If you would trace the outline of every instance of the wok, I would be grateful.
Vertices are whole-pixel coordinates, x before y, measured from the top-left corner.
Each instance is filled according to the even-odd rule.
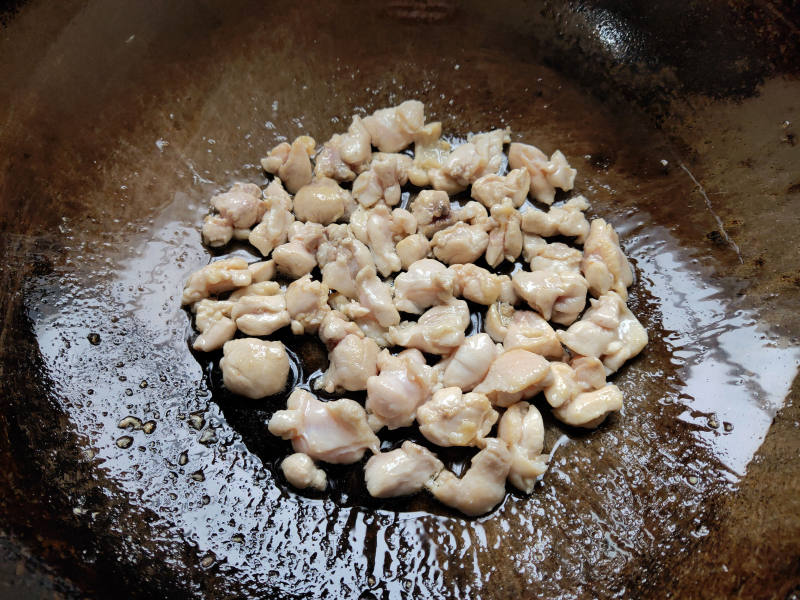
[[[0,315],[1,594],[6,597],[133,598],[331,597],[796,598],[800,595],[800,487],[798,382],[800,150],[796,144],[800,114],[798,7],[790,2],[472,2],[405,0],[374,3],[32,1],[8,5],[0,26]],[[281,137],[309,133],[321,140],[346,127],[348,116],[410,98],[423,100],[431,117],[456,134],[509,125],[516,138],[565,153],[579,173],[576,187],[617,227],[637,273],[630,304],[652,335],[647,349],[614,377],[626,396],[626,408],[596,431],[584,434],[548,423],[547,448],[555,447],[551,468],[530,497],[511,492],[498,510],[468,520],[422,497],[377,505],[344,473],[333,473],[334,490],[325,496],[300,495],[287,486],[274,466],[286,448],[264,429],[274,405],[238,402],[215,393],[215,372],[188,350],[189,318],[180,308],[178,291],[188,273],[209,259],[197,231],[211,194],[235,180],[264,181],[256,160]],[[154,432],[122,431],[116,424],[128,414],[155,424]]]

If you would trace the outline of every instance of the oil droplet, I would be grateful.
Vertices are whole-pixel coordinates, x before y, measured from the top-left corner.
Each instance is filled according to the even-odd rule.
[[[188,460],[188,455],[186,451],[184,451],[179,455],[178,463],[182,466],[187,464]]]
[[[199,470],[194,472],[191,475],[192,479],[196,481],[201,482],[205,481],[205,477],[203,471]]]
[[[708,426],[713,429],[718,429],[719,425],[718,421],[712,417],[713,418],[710,418],[708,422]]]
[[[245,542],[244,536],[240,534],[235,534],[231,539],[233,542],[241,544]]]
[[[133,393],[132,389],[128,388],[125,391],[125,395],[128,396],[132,396],[133,394]]]
[[[189,420],[190,426],[198,430],[202,429],[205,423],[204,418],[198,413],[191,413],[189,416]]]
[[[724,430],[727,432],[731,432],[733,429],[733,424],[729,422],[724,422],[723,425]]]
[[[131,428],[135,430],[138,430],[142,428],[142,424],[141,420],[134,416],[129,415],[118,422],[118,428],[124,429]]]
[[[131,436],[122,436],[116,440],[116,444],[119,448],[126,449],[132,445],[133,439]]]
[[[148,382],[145,380],[144,380],[140,382],[139,387],[143,389],[144,389],[148,387]]]
[[[203,505],[208,505],[210,502],[210,498],[208,495],[204,495],[201,497],[201,501]]]
[[[208,568],[213,565],[215,558],[214,554],[210,554],[206,556],[201,560],[201,566],[204,568]]]
[[[93,332],[89,334],[88,334],[87,338],[92,345],[99,345],[101,341],[101,336],[97,333]]]
[[[694,476],[690,476],[689,478],[688,476],[688,482],[693,485],[696,485],[699,481],[698,477]]]
[[[213,430],[208,429],[208,430],[203,431],[198,441],[202,444],[212,444],[216,442],[217,438]]]
[[[142,430],[143,430],[145,434],[151,434],[156,428],[156,422],[151,420],[146,422],[142,425]]]

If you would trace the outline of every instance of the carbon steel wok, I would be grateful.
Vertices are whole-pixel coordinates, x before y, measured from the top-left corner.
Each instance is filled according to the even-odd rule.
[[[797,598],[800,593],[800,465],[798,386],[800,158],[799,10],[792,2],[586,2],[498,3],[398,0],[374,3],[32,1],[6,7],[0,27],[0,412],[0,595],[11,598],[63,597],[604,598]],[[191,327],[176,295],[188,272],[209,260],[197,231],[210,195],[235,180],[264,181],[256,160],[282,136],[309,132],[321,141],[346,125],[346,117],[408,98],[419,98],[447,130],[462,134],[500,125],[548,150],[560,148],[580,172],[576,187],[617,227],[638,274],[630,304],[651,333],[651,345],[615,377],[626,396],[626,409],[593,433],[580,434],[548,422],[548,447],[557,446],[552,467],[530,498],[512,492],[496,512],[467,520],[423,497],[377,505],[345,471],[333,474],[334,490],[323,496],[297,494],[274,469],[286,446],[266,433],[265,423],[276,405],[236,401],[218,392],[213,369],[191,354],[186,342]],[[127,414],[156,423],[153,433],[121,431],[116,423]],[[319,358],[311,345],[298,348],[308,372]]]

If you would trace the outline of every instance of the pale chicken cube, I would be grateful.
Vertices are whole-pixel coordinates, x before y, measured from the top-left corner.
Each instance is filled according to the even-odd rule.
[[[508,333],[508,328],[515,314],[515,309],[510,303],[502,302],[497,302],[490,306],[484,321],[484,331],[496,342],[502,344]]]
[[[493,206],[502,202],[505,198],[509,198],[515,208],[519,208],[524,202],[527,196],[530,185],[530,175],[526,168],[512,169],[507,175],[488,174],[481,177],[472,184],[471,197],[480,202],[489,210]]]
[[[334,179],[326,178],[317,179],[302,187],[296,194],[294,198],[294,214],[298,221],[319,223],[323,225],[327,225],[340,219],[345,213],[346,206],[352,202],[350,192],[340,187]]]
[[[487,230],[492,224],[489,218],[489,213],[485,207],[478,202],[472,201],[468,201],[462,206],[452,210],[452,214],[454,221],[461,221],[471,225],[483,225]]]
[[[494,405],[506,407],[523,399],[529,398],[539,393],[548,382],[550,371],[549,362],[540,355],[521,349],[506,350],[493,361],[485,378],[474,388],[475,392],[485,394]]]
[[[420,314],[429,307],[446,302],[453,296],[454,276],[452,272],[440,262],[432,259],[422,259],[409,266],[408,271],[400,274],[394,280],[394,302],[396,307],[400,311],[416,314]]]
[[[286,308],[285,297],[281,294],[274,295],[247,295],[242,297],[235,303],[231,312],[231,317],[235,322],[238,329],[247,335],[258,336],[266,336],[290,324],[291,318]]]
[[[543,246],[538,249],[536,255],[530,259],[531,271],[571,272],[576,274],[580,274],[580,266],[583,256],[581,251],[561,243],[551,243]]]
[[[408,270],[413,263],[428,256],[430,252],[430,241],[423,235],[418,233],[414,233],[397,242],[395,250],[401,262],[401,269]]]
[[[192,306],[192,310],[195,314],[195,328],[201,332],[194,342],[192,347],[196,350],[208,352],[221,348],[225,343],[233,338],[237,330],[236,323],[230,318],[233,303],[229,301],[217,301],[204,299],[197,302]]]
[[[485,254],[486,261],[491,267],[495,267],[505,260],[513,262],[520,256],[523,246],[523,237],[520,227],[521,218],[519,213],[514,207],[510,199],[507,198],[491,207],[492,226],[489,232],[488,243]]]
[[[319,327],[318,332],[321,341],[331,350],[347,336],[352,334],[361,337],[365,336],[360,328],[343,313],[335,309],[326,313]]]
[[[249,233],[248,238],[250,243],[264,256],[268,256],[273,249],[287,241],[289,229],[295,219],[292,210],[292,199],[283,187],[280,179],[275,178],[267,187],[263,194],[264,198],[265,210],[260,222]]]
[[[535,312],[531,311],[517,310],[509,323],[507,333],[503,341],[503,345],[506,350],[521,348],[548,358],[559,358],[565,353],[554,330],[545,319]]]
[[[204,243],[209,246],[215,248],[224,246],[233,238],[234,228],[230,221],[219,214],[205,216],[202,228],[202,238]]]
[[[434,256],[439,260],[447,264],[462,264],[474,262],[483,255],[489,245],[489,235],[483,225],[468,225],[462,222],[458,222],[445,229],[435,233],[431,241],[431,245]]]
[[[514,288],[512,280],[510,276],[505,274],[497,276],[500,284],[500,293],[497,299],[501,302],[512,306],[517,304],[519,302],[519,298]]]
[[[313,279],[307,275],[289,284],[285,296],[287,310],[291,318],[291,330],[296,336],[305,333],[316,333],[327,313],[331,310],[328,304],[329,289],[326,285]]]
[[[329,232],[328,239],[320,244],[316,254],[316,258],[321,270],[322,280],[330,289],[341,293],[348,298],[354,299],[358,297],[358,288],[356,284],[356,277],[359,271],[366,267],[375,268],[372,254],[367,246],[363,243],[351,236],[335,239]]]
[[[552,207],[546,212],[531,206],[522,216],[522,228],[524,232],[546,237],[550,237],[558,235],[576,238],[576,243],[583,244],[590,230],[590,225],[582,211],[588,209],[589,205],[584,196],[579,196],[568,201],[562,206]]]
[[[360,270],[356,276],[356,284],[358,292],[358,301],[360,305],[369,310],[370,314],[381,327],[389,327],[400,323],[400,316],[394,304],[392,296],[392,291],[389,285],[382,281],[378,277],[374,267],[370,266]]]
[[[377,498],[385,498],[412,495],[418,492],[436,477],[444,468],[443,463],[431,452],[425,448],[406,440],[400,448],[387,452],[380,453],[370,457],[365,466],[365,484],[370,495]]]
[[[321,224],[312,222],[304,223],[296,221],[290,225],[288,233],[288,242],[277,247],[273,251],[272,257],[278,270],[289,277],[295,279],[299,278],[311,272],[317,264],[316,253],[325,236],[324,228]]]
[[[425,187],[431,184],[429,171],[441,169],[451,149],[450,144],[441,139],[442,127],[440,122],[432,122],[424,126],[414,137],[414,157],[412,166],[408,171],[409,179],[414,186]]]
[[[367,244],[372,252],[377,270],[385,277],[401,269],[402,265],[395,248],[395,242],[415,232],[417,228],[416,220],[411,213],[403,209],[394,209],[391,213],[386,205],[379,205],[370,211],[367,221]]]
[[[403,322],[398,326],[389,328],[389,338],[392,343],[403,347],[419,349],[423,352],[440,355],[449,353],[460,346],[466,337],[464,333],[470,322],[470,316],[467,304],[461,300],[452,300],[445,304],[432,307],[420,316],[417,322]]]
[[[501,277],[473,264],[457,264],[449,267],[448,271],[452,273],[454,282],[453,289],[453,295],[461,297],[476,303],[488,306],[496,302],[502,291],[502,282]]]
[[[314,154],[316,143],[314,139],[308,136],[299,136],[290,144],[284,142],[275,147],[267,157],[261,159],[262,168],[269,173],[276,174],[284,184],[289,193],[295,194],[304,186],[310,183],[312,178],[312,169],[310,157]]]
[[[465,340],[448,360],[442,375],[442,384],[446,387],[457,387],[466,392],[470,391],[484,379],[492,363],[502,350],[493,341],[487,333],[480,333],[467,337]]]
[[[529,263],[548,245],[547,241],[539,235],[527,233],[523,233],[523,248],[522,255],[524,260]]]
[[[275,261],[269,260],[267,261],[260,261],[248,264],[248,269],[251,274],[251,280],[253,284],[266,282],[270,280],[274,277],[276,269],[274,262]]]
[[[228,192],[215,195],[211,200],[211,205],[220,215],[224,219],[230,223],[234,229],[248,229],[261,219],[265,208],[261,198],[262,194],[261,190],[257,185],[250,183],[235,183]]]
[[[363,334],[371,338],[381,347],[392,345],[388,338],[389,332],[388,328],[380,325],[373,314],[370,309],[363,306],[358,302],[354,300],[349,300],[341,294],[335,293],[330,296],[329,303],[333,309],[342,313],[349,319],[355,323]]]
[[[551,380],[544,390],[545,397],[550,405],[555,408],[570,403],[578,394],[599,389],[606,385],[606,376],[605,369],[601,361],[594,357],[578,357],[569,364],[558,362],[551,363]]]
[[[307,454],[301,453],[294,453],[285,458],[281,463],[281,469],[285,477],[290,484],[296,488],[301,489],[312,488],[323,492],[327,486],[327,478],[325,472],[315,465],[314,461]]]
[[[512,275],[512,280],[516,293],[545,318],[564,325],[569,325],[575,321],[585,307],[586,301],[587,284],[582,275],[570,272],[536,271],[532,272],[518,271]]]
[[[370,136],[360,117],[354,116],[346,134],[335,134],[331,138],[315,156],[314,177],[327,177],[341,181],[350,181],[366,169],[372,154]]]
[[[581,391],[591,391],[599,389],[606,385],[606,372],[603,363],[597,357],[583,356],[577,356],[571,360],[570,365],[575,373],[575,379]]]
[[[308,455],[311,459],[336,464],[351,464],[359,461],[368,449],[375,455],[379,452],[380,442],[368,425],[366,413],[361,405],[350,399],[322,402],[306,390],[296,388],[288,398],[286,410],[277,411],[269,421],[268,428],[272,434],[291,441],[295,451]]]
[[[543,451],[545,430],[541,414],[535,406],[523,401],[514,404],[507,409],[500,421],[498,428],[498,438],[507,443],[511,456],[511,464],[508,479],[513,485],[522,491],[529,494],[533,491],[537,478],[543,474],[547,468],[548,456]]]
[[[531,198],[549,205],[554,201],[556,187],[568,192],[572,189],[577,171],[569,166],[563,153],[557,150],[552,154],[549,160],[545,154],[535,146],[518,143],[511,143],[508,155],[509,166],[513,169],[524,168],[528,170],[530,177],[530,183],[529,194]]]
[[[602,219],[596,219],[592,221],[589,234],[585,241],[583,259],[581,265],[581,270],[588,283],[590,292],[593,296],[598,297],[611,290],[619,294],[623,300],[627,300],[627,288],[633,283],[633,272],[629,263],[620,247],[618,235],[612,226]]]
[[[286,386],[290,367],[287,353],[283,344],[279,341],[266,341],[254,338],[242,338],[226,342],[223,347],[223,358],[219,361],[225,387],[234,393],[253,399],[258,399],[280,393]]]
[[[426,439],[440,446],[446,447],[457,446],[475,446],[489,433],[499,417],[486,396],[479,393],[470,392],[465,394],[457,387],[448,387],[436,391],[430,399],[417,409],[416,417],[420,431]]]
[[[367,379],[377,374],[377,360],[379,349],[375,341],[360,334],[347,334],[329,353],[329,366],[327,370],[314,386],[330,393],[343,390],[352,391],[363,390],[367,388]]]
[[[594,428],[600,425],[611,412],[618,411],[622,408],[623,402],[622,394],[618,387],[612,384],[608,384],[602,388],[596,391],[580,393],[570,402],[552,410],[554,416],[564,423],[575,427]]]
[[[470,467],[460,479],[448,470],[443,470],[428,487],[437,500],[458,510],[468,516],[477,516],[487,513],[500,503],[505,496],[505,482],[511,467],[512,457],[505,442],[494,438],[487,438],[485,442],[485,447],[472,458]]]
[[[234,291],[228,296],[228,301],[235,302],[245,296],[272,296],[281,293],[281,286],[278,282],[272,281],[261,281],[245,287],[239,288]]]
[[[429,177],[434,189],[446,191],[451,194],[462,190],[483,176],[498,173],[503,163],[503,144],[510,142],[510,134],[508,129],[499,129],[488,132],[470,136],[467,142],[456,147],[444,161],[442,168],[429,171]]]
[[[427,365],[425,358],[417,349],[404,350],[394,357],[387,349],[380,352],[377,363],[379,374],[371,376],[367,381],[367,399],[365,405],[373,431],[385,426],[392,429],[410,426],[414,421],[418,407],[429,399],[435,380],[433,369]]]
[[[452,214],[449,196],[444,191],[421,190],[409,207],[417,222],[419,232],[429,238],[437,232],[450,226],[455,222]]]
[[[414,136],[423,128],[425,119],[423,103],[415,100],[404,101],[399,106],[377,110],[371,115],[363,119],[363,124],[371,136],[371,143],[382,152],[398,152],[404,149],[414,140]]]
[[[252,281],[252,275],[248,268],[248,264],[245,259],[237,257],[213,262],[193,273],[188,280],[182,294],[182,305],[189,305],[204,298],[249,285]]]
[[[353,196],[363,207],[370,208],[378,203],[382,202],[391,207],[397,205],[401,198],[401,187],[408,182],[408,171],[412,164],[411,157],[401,154],[390,154],[378,152],[374,154],[368,170],[363,172],[354,181],[352,189]]]

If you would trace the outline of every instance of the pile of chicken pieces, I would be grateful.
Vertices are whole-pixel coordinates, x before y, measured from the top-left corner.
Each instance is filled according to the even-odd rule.
[[[586,220],[587,201],[580,195],[554,207],[555,189],[572,190],[576,173],[559,150],[549,157],[534,146],[511,142],[508,128],[475,134],[453,148],[443,138],[440,122],[426,123],[423,103],[412,100],[362,118],[354,116],[347,132],[333,136],[319,148],[310,136],[279,144],[260,162],[274,177],[264,190],[252,183],[238,183],[210,200],[214,212],[205,219],[202,232],[205,244],[221,248],[233,239],[249,241],[265,259],[254,264],[237,257],[218,260],[190,275],[181,301],[192,310],[198,335],[192,347],[207,352],[222,348],[221,370],[226,388],[253,400],[284,392],[290,373],[289,357],[282,342],[261,339],[288,325],[294,334],[317,334],[329,352],[329,368],[312,386],[333,394],[366,390],[366,404],[345,398],[324,402],[307,389],[296,388],[268,423],[270,433],[291,441],[294,451],[280,465],[288,481],[298,488],[326,489],[326,475],[317,463],[352,464],[372,453],[363,470],[369,494],[384,499],[429,490],[438,500],[470,516],[484,514],[504,500],[506,481],[528,494],[547,467],[542,416],[529,400],[542,392],[555,417],[570,426],[592,428],[622,406],[622,393],[605,379],[646,346],[647,333],[625,303],[634,276],[613,227],[602,219]],[[425,439],[439,446],[478,447],[468,470],[458,478],[428,449],[410,441],[383,453],[377,433],[416,424]],[[487,307],[482,332],[465,336],[471,321],[467,301]],[[504,276],[489,270],[521,257],[529,267]],[[405,208],[400,207],[403,188],[409,183],[420,189]],[[470,201],[452,202],[450,196],[469,189]],[[557,236],[574,240],[574,246],[545,240]],[[527,199],[550,206],[543,211]],[[474,264],[482,258],[490,269]],[[413,144],[413,154],[401,152]]]

